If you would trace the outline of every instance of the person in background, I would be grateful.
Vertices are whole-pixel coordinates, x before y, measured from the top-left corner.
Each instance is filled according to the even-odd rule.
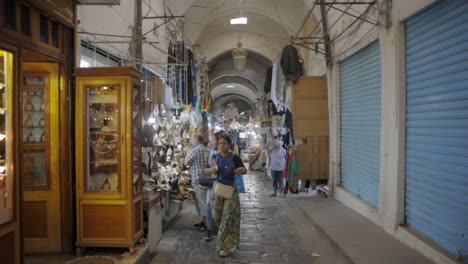
[[[204,177],[204,170],[206,167],[207,160],[206,159],[206,153],[208,153],[208,149],[203,145],[203,135],[200,133],[195,133],[192,137],[192,144],[193,148],[191,150],[187,155],[185,159],[185,165],[189,167],[191,173],[192,181],[192,187],[194,191],[194,200],[195,206],[199,215],[203,219],[198,223],[194,224],[194,227],[203,231],[207,230],[206,217],[206,198],[207,188],[197,183],[200,178]]]
[[[206,206],[206,219],[207,233],[205,237],[205,241],[212,241],[212,220],[211,203],[212,189],[213,185],[213,181],[209,180],[205,181],[199,183],[205,187],[206,187],[206,202],[205,200]],[[209,147],[211,147],[210,151],[206,159],[208,162],[207,167],[217,167],[217,157],[216,159],[217,151],[217,146],[218,138],[222,133],[222,131],[215,133],[215,137],[213,141],[209,143]],[[213,179],[212,177],[216,177],[216,174],[205,173],[205,177],[210,177],[208,178]]]
[[[240,157],[229,151],[232,145],[232,140],[229,135],[223,134],[218,137],[217,162],[215,166],[205,169],[205,173],[217,174],[216,181],[223,184],[234,186],[234,193],[230,199],[226,199],[212,194],[212,202],[211,206],[212,212],[212,233],[218,235],[217,244],[218,256],[225,257],[238,249],[240,240],[240,224],[241,216],[239,194],[235,185],[235,174],[242,175],[248,173]]]
[[[279,138],[275,137],[269,148],[270,162],[270,168],[272,177],[273,185],[274,192],[269,196],[275,197],[279,188],[281,194],[283,187],[283,173],[286,163],[286,150],[282,147]]]

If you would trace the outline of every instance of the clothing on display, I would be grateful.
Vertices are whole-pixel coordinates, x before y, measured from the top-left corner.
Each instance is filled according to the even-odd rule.
[[[297,161],[295,155],[295,151],[293,147],[290,147],[287,152],[286,161],[286,168],[283,175],[286,183],[284,191],[287,194],[288,190],[296,194],[298,193],[298,183],[297,178],[299,174],[299,169]]]
[[[267,94],[271,92],[272,79],[272,75],[273,65],[269,66],[266,73],[266,77],[264,85],[264,90],[265,94]]]
[[[284,102],[285,78],[282,70],[281,67],[279,59],[277,59],[277,60],[273,62],[272,74],[271,91],[271,99],[278,110],[278,111],[282,111],[284,107]]]
[[[281,62],[280,62],[282,70],[286,80],[291,81],[294,83],[296,83],[299,77],[303,75],[303,67],[299,56],[298,51],[295,47],[291,45],[287,45],[287,46],[283,48],[281,56]]]

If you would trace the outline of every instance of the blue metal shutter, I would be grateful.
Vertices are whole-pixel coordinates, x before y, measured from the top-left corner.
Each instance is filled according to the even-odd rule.
[[[379,194],[380,156],[380,137],[381,101],[381,74],[380,49],[378,40],[343,61],[340,66],[340,81],[341,85],[340,96],[341,111],[340,115],[341,133],[341,182],[344,187],[374,206],[378,208]]]
[[[468,1],[463,0],[440,1],[412,17],[406,21],[406,80],[407,86],[406,169],[406,182],[405,211],[406,223],[429,238],[448,251],[459,256],[468,255],[468,51]]]

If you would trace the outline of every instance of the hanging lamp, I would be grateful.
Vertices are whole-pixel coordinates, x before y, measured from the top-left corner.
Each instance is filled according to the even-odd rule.
[[[240,42],[238,43],[237,44],[237,48],[232,51],[232,55],[234,63],[234,69],[237,71],[243,71],[245,68],[247,55],[248,51],[242,48],[242,43]]]

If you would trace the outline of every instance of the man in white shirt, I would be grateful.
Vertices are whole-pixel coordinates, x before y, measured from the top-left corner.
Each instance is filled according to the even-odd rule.
[[[280,194],[283,187],[283,173],[286,163],[286,150],[281,146],[281,142],[275,136],[275,138],[271,145],[269,149],[270,159],[270,167],[273,183],[274,193],[270,195],[273,197],[277,195],[278,188],[280,190]]]

